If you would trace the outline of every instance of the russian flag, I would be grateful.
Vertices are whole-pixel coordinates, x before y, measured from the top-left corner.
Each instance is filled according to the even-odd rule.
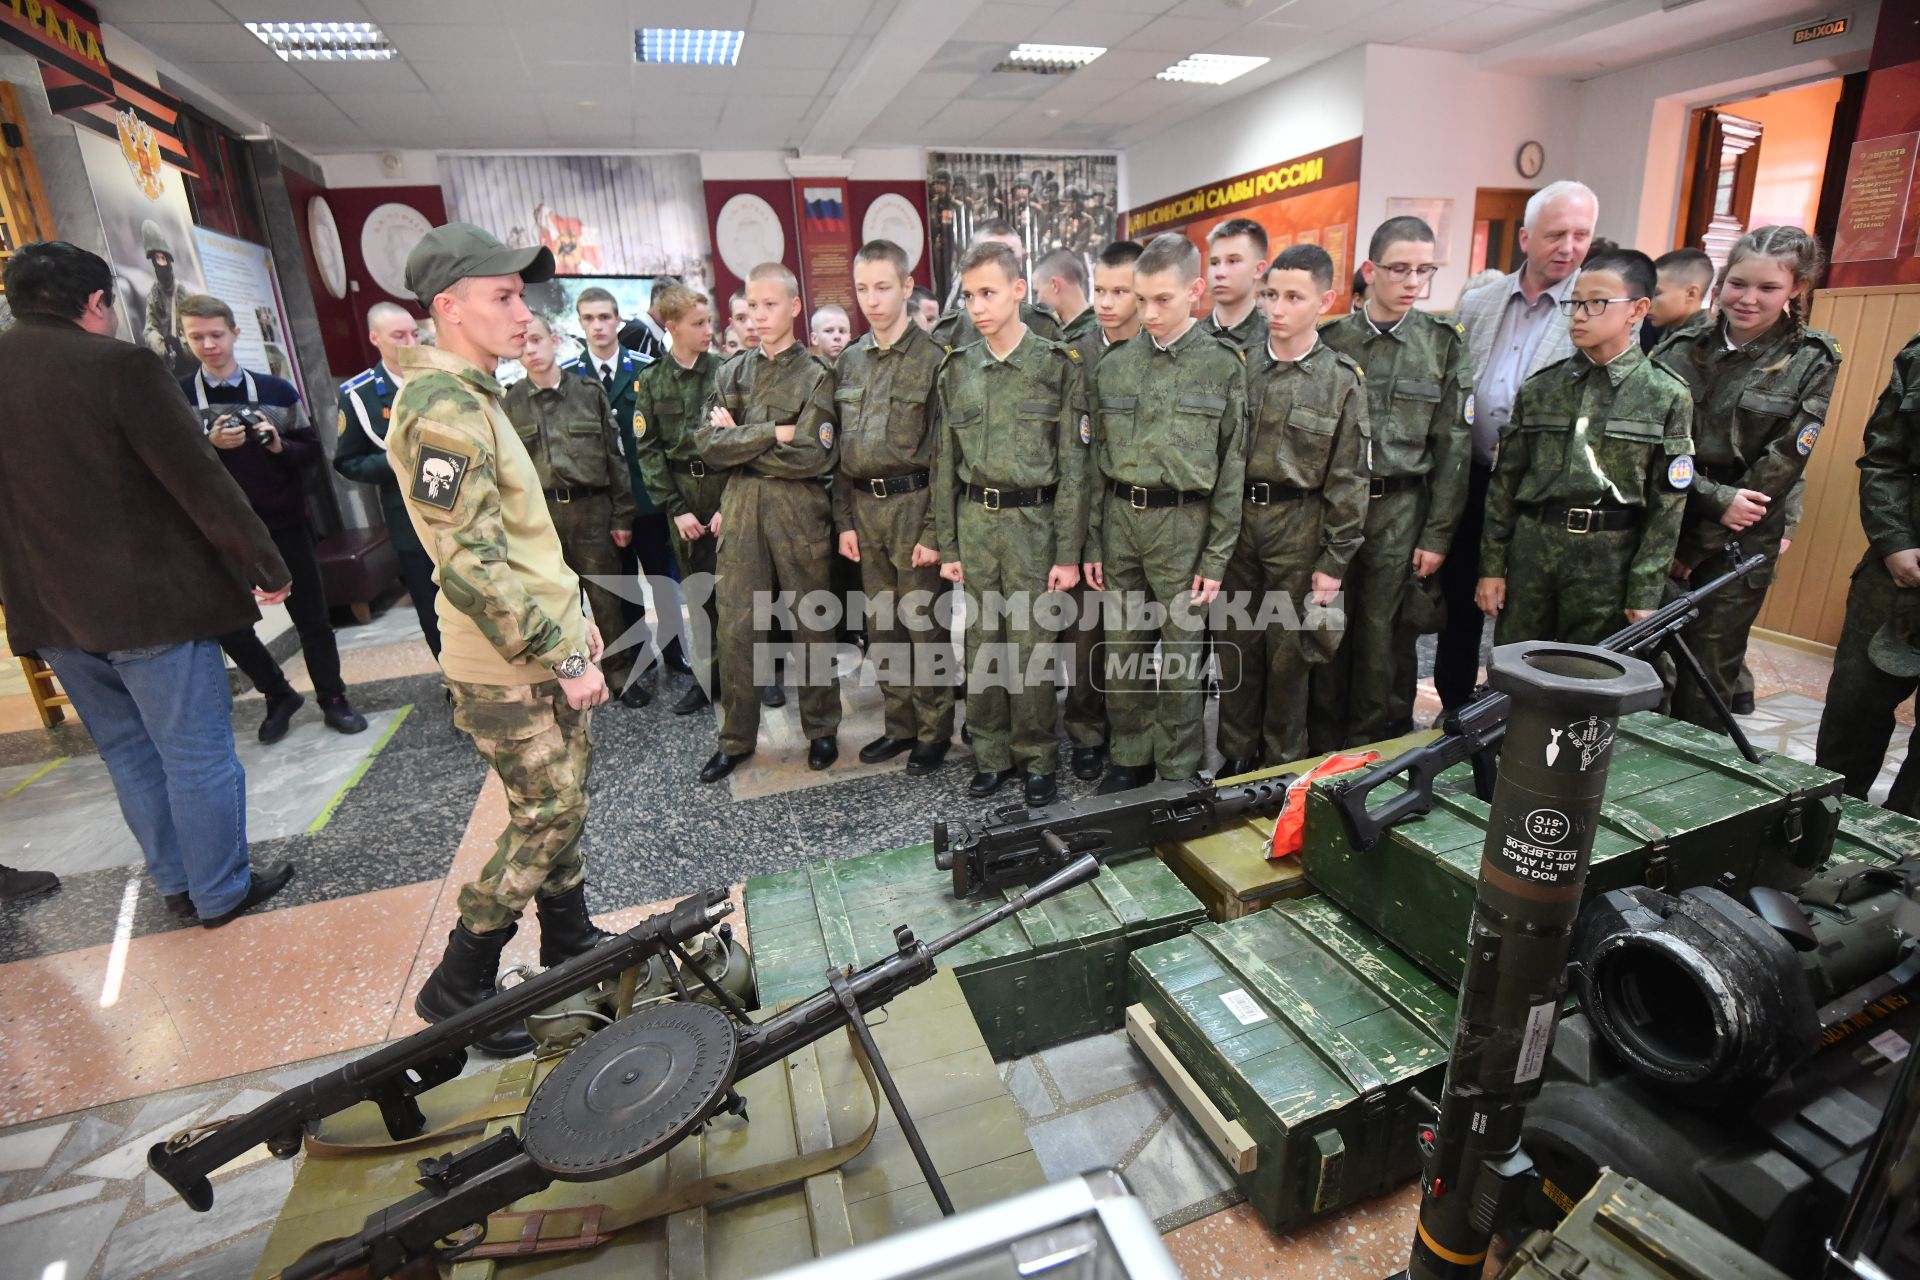
[[[844,233],[848,226],[840,187],[830,188],[803,188],[806,221],[808,230],[821,233]]]

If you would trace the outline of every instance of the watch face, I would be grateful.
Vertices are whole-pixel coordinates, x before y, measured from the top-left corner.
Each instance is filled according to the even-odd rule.
[[[1526,141],[1519,149],[1516,159],[1517,169],[1523,177],[1531,179],[1538,176],[1544,166],[1544,147],[1537,141]]]
[[[557,672],[563,679],[574,679],[584,674],[587,667],[587,662],[584,656],[577,651],[573,651],[557,667]]]

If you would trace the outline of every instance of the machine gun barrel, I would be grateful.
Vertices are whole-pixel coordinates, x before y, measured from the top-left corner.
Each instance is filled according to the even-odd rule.
[[[654,915],[589,951],[427,1028],[313,1080],[294,1087],[249,1112],[198,1131],[191,1139],[173,1138],[150,1147],[148,1163],[194,1210],[209,1210],[214,1199],[208,1176],[263,1142],[273,1154],[286,1160],[300,1150],[308,1125],[364,1100],[377,1103],[390,1136],[399,1141],[425,1132],[426,1123],[416,1096],[457,1076],[465,1062],[465,1050],[477,1040],[635,966],[649,956],[688,942],[710,929],[733,910],[727,890],[715,888],[682,900],[670,911]]]

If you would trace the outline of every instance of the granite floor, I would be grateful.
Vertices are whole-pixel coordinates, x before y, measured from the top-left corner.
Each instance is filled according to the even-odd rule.
[[[249,692],[235,698],[235,734],[249,774],[249,820],[257,858],[292,857],[300,867],[293,886],[268,908],[215,933],[175,925],[147,886],[83,727],[17,730],[19,695],[0,682],[0,862],[59,870],[60,893],[0,910],[0,1276],[48,1279],[247,1276],[290,1184],[292,1167],[259,1152],[221,1177],[217,1213],[193,1215],[144,1170],[146,1145],[187,1125],[239,1109],[419,1025],[410,1005],[454,921],[456,888],[489,858],[506,813],[501,790],[451,722],[431,659],[403,600],[362,626],[341,626],[342,665],[370,730],[350,738],[329,732],[309,708],[282,743],[262,748],[253,736],[263,704]],[[843,696],[842,763],[821,775],[805,770],[796,703],[764,715],[759,753],[722,787],[701,787],[692,776],[714,743],[714,717],[670,715],[685,678],[656,673],[652,706],[596,715],[589,902],[605,924],[627,925],[660,901],[702,886],[733,886],[763,871],[925,840],[932,818],[978,811],[964,793],[971,760],[958,739],[945,769],[923,780],[853,759],[880,724],[877,692],[850,686]],[[1267,1231],[1244,1205],[1217,1159],[1123,1035],[1112,1032],[1001,1065],[1043,1169],[1052,1176],[1107,1163],[1127,1172],[1188,1276],[1378,1276],[1402,1263],[1414,1200],[1410,1188],[1282,1238]],[[1753,652],[1760,708],[1746,723],[1759,745],[1809,759],[1826,675],[1823,658],[1763,642]],[[531,928],[511,943],[508,962],[532,959],[537,943]],[[1418,712],[1423,723],[1438,709],[1424,680]],[[308,687],[297,657],[286,665],[296,686]],[[1068,796],[1092,789],[1060,771]]]

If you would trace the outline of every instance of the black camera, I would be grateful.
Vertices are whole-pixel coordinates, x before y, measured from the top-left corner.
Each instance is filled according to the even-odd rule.
[[[271,443],[273,433],[268,416],[259,410],[250,406],[242,405],[230,408],[222,406],[201,410],[204,431],[209,432],[227,425],[239,425],[246,429],[249,440],[264,447]]]

